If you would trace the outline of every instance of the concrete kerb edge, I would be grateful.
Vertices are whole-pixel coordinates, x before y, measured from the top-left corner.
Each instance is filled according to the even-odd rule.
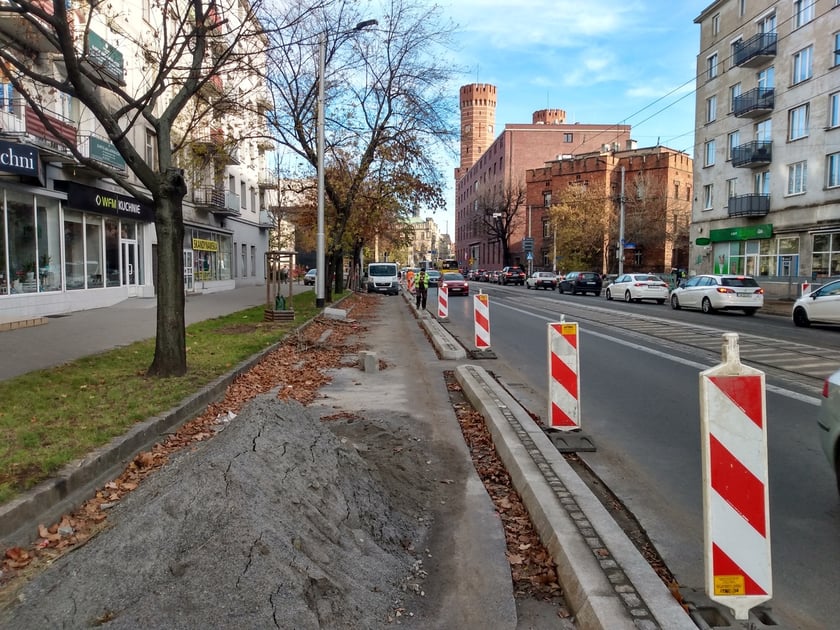
[[[135,425],[124,434],[84,457],[67,464],[54,477],[39,484],[22,495],[0,506],[0,544],[4,547],[29,544],[37,538],[37,525],[51,523],[80,506],[100,487],[118,476],[137,454],[152,447],[164,435],[177,429],[200,414],[209,405],[221,399],[229,386],[238,376],[248,371],[286,341],[288,337],[306,328],[314,320],[307,320],[287,334],[284,338],[252,356],[184,400],[176,407]]]
[[[631,581],[657,623],[666,628],[695,628],[689,617],[675,600],[656,574],[597,499],[579,478],[524,409],[483,370],[474,366],[461,366],[456,369],[456,377],[470,400],[486,419],[498,451],[537,528],[544,543],[556,561],[559,577],[580,624],[584,627],[602,628],[635,627],[632,619],[607,578],[592,550],[584,541],[566,508],[558,503],[558,497],[511,426],[503,410],[514,414],[544,459],[561,480],[591,526],[604,541],[609,541],[609,551]],[[488,401],[487,388],[491,389],[496,400]]]
[[[438,354],[442,359],[451,360],[460,360],[466,358],[466,351],[444,327],[435,318],[427,319],[421,319],[421,324],[427,332]]]

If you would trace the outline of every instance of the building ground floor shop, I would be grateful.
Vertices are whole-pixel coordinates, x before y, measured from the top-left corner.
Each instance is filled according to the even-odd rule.
[[[156,244],[153,208],[130,197],[113,191],[74,182],[56,180],[52,188],[35,187],[13,182],[0,183],[0,320],[40,317],[109,306],[129,298],[151,298],[155,296]],[[266,230],[230,220],[227,228],[205,225],[185,225],[184,254],[185,291],[193,293],[229,290],[239,286],[265,283],[264,262],[268,239]]]
[[[770,297],[787,298],[798,297],[803,283],[813,287],[840,276],[840,219],[832,225],[784,226],[768,223],[727,227],[714,227],[713,223],[692,225],[692,273],[739,274],[750,275],[758,278]]]

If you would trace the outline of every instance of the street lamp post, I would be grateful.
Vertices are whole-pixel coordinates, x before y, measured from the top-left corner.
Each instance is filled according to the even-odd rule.
[[[326,270],[324,199],[324,164],[325,142],[325,83],[326,31],[322,31],[319,37],[318,64],[317,129],[317,224],[316,247],[316,308],[325,308]],[[358,31],[378,24],[378,20],[366,20],[357,24],[352,31]]]

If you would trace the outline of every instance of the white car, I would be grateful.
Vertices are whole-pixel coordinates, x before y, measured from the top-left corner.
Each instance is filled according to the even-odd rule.
[[[606,288],[605,295],[607,300],[622,299],[626,302],[638,302],[644,300],[654,300],[659,304],[664,304],[668,297],[669,288],[667,283],[657,276],[652,274],[624,274],[619,276]]]
[[[839,491],[840,488],[840,370],[825,379],[823,388],[821,404],[819,409],[817,422],[820,430],[820,441],[824,452],[836,475]]]
[[[532,275],[526,279],[525,283],[526,289],[534,289],[541,288],[545,290],[556,290],[558,282],[555,274],[551,272],[541,271],[532,272]]]
[[[792,310],[792,318],[795,326],[806,327],[812,323],[823,323],[840,324],[840,279],[826,284],[796,300]]]
[[[672,309],[689,308],[699,309],[706,313],[712,313],[718,310],[741,310],[748,315],[753,315],[764,305],[764,290],[760,287],[755,279],[749,276],[731,274],[719,275],[704,274],[691,277],[671,292],[670,302]]]

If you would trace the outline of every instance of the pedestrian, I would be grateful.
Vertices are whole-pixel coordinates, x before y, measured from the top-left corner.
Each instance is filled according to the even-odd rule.
[[[416,295],[416,308],[426,310],[429,281],[425,271],[422,267],[415,281]]]

